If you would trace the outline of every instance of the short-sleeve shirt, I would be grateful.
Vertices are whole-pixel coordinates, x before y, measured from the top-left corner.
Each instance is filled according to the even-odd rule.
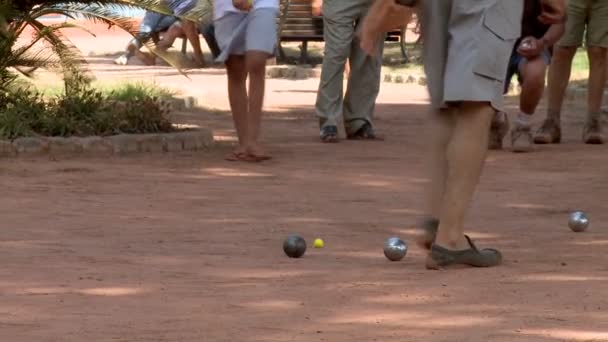
[[[242,12],[234,7],[231,0],[214,0],[214,18],[217,19],[221,18],[227,14],[233,12]],[[279,7],[279,0],[253,0],[253,9],[267,8],[271,8],[278,9]]]

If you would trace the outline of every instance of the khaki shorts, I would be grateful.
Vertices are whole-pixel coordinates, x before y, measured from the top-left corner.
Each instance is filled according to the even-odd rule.
[[[608,47],[608,0],[569,0],[567,11],[568,18],[566,24],[566,30],[564,35],[556,45],[565,47],[578,47],[582,45],[584,36],[588,46]]]
[[[450,103],[469,102],[488,102],[497,110],[501,110],[503,103],[503,89],[509,62],[514,44],[521,34],[521,22],[523,11],[523,0],[425,0],[423,4],[422,20],[424,43],[424,58],[429,90],[433,106],[440,109]]]

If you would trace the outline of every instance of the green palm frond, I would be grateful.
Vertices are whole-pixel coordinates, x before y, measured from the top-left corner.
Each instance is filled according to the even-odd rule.
[[[38,20],[35,19],[29,22],[29,23],[41,38],[49,43],[52,50],[58,57],[65,69],[71,69],[77,67],[77,65],[82,65],[86,63],[84,58],[76,46],[72,44],[70,40],[66,37],[63,34],[60,30],[47,25],[45,25]]]
[[[46,24],[40,21],[42,17],[50,15],[59,15],[74,19],[82,18],[94,22],[106,24],[110,27],[117,27],[135,37],[139,33],[132,20],[121,15],[125,10],[142,9],[168,15],[173,15],[162,0],[0,0],[0,88],[3,88],[12,68],[25,75],[30,75],[35,70],[42,67],[53,69],[60,68],[64,75],[64,79],[69,80],[72,74],[80,77],[87,71],[85,59],[80,52],[67,37],[62,34],[61,30],[67,28],[80,28],[94,36],[92,32],[74,22],[67,22],[59,24]],[[213,0],[199,0],[198,6],[180,19],[203,22],[207,22],[212,19]],[[178,61],[171,54],[158,51],[152,43],[146,43],[148,49],[187,77],[181,68]],[[35,33],[29,41],[19,47],[15,47],[17,38],[22,35],[27,27],[32,27]],[[41,41],[45,41],[51,49],[44,52],[31,50]]]

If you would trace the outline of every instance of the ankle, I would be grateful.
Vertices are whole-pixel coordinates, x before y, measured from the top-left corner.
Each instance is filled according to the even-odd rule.
[[[515,122],[518,127],[525,128],[530,127],[531,124],[530,123],[532,115],[533,114],[527,114],[523,112],[520,111],[517,115]]]
[[[547,116],[547,120],[550,120],[557,124],[559,124],[561,120],[561,113],[560,111],[548,110]]]
[[[587,117],[587,121],[590,122],[599,120],[601,117],[601,116],[600,112],[588,112]]]
[[[443,236],[439,233],[435,241],[435,244],[444,248],[451,250],[464,250],[469,248],[469,244],[464,235],[450,236]]]

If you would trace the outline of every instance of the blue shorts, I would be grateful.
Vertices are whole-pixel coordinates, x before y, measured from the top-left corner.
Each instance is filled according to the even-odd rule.
[[[170,16],[165,15],[154,12],[149,11],[145,13],[145,14],[140,25],[140,33],[147,34],[164,31],[168,30],[170,26],[174,24],[177,20],[177,18]]]
[[[172,16],[165,15],[154,12],[149,11],[145,13],[145,14],[140,25],[139,32],[137,36],[130,43],[140,48],[151,39],[153,33],[157,33],[168,30],[173,24],[177,22],[177,18]]]
[[[516,52],[512,54],[509,64],[507,72],[507,76],[505,80],[504,89],[504,94],[508,93],[511,82],[514,75],[518,75],[518,81],[520,85],[523,83],[523,76],[521,73],[521,68],[524,63],[527,62],[527,58]],[[551,52],[546,48],[541,55],[546,64],[546,65],[550,65],[552,57]]]

